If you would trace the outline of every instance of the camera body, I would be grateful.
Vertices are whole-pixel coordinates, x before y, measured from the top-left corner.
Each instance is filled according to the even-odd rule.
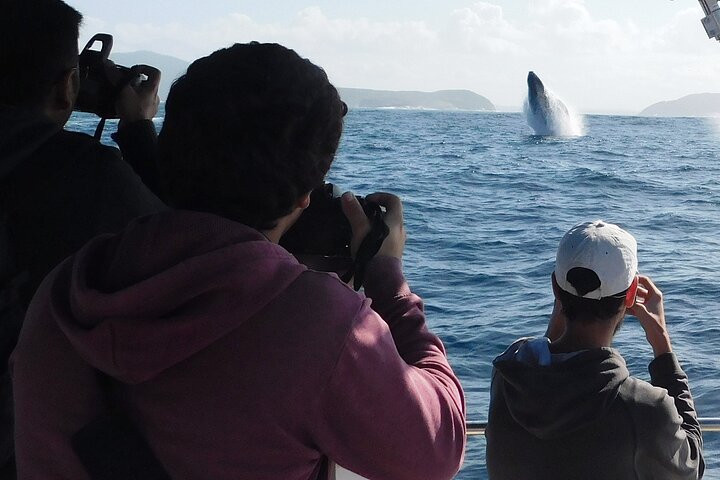
[[[103,33],[99,33],[93,36],[79,55],[80,89],[74,110],[84,112],[93,113],[103,118],[119,118],[115,106],[119,93],[124,87],[140,77],[134,69],[116,64],[108,58],[113,44],[113,39],[111,35]],[[91,48],[98,41],[101,45],[100,51]]]
[[[307,255],[331,257],[341,257],[351,260],[350,244],[352,237],[352,230],[349,222],[342,210],[340,194],[333,184],[327,183],[311,192],[310,204],[297,221],[280,240],[280,245],[295,255]],[[373,226],[378,221],[382,222],[383,212],[377,203],[367,201],[364,197],[356,196]]]

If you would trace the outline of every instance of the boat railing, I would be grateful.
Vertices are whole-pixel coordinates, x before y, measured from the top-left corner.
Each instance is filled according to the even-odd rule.
[[[710,418],[698,418],[703,433],[708,433],[710,432],[715,433],[720,432],[720,417],[714,417]],[[468,436],[475,436],[484,435],[487,426],[487,422],[477,421],[466,421],[466,432]]]

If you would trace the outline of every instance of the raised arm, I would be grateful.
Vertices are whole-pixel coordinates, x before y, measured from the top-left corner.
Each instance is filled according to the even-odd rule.
[[[704,471],[704,461],[702,455],[702,435],[689,386],[688,377],[682,369],[672,349],[671,343],[665,320],[662,291],[646,276],[640,276],[636,302],[629,312],[637,317],[646,334],[647,341],[653,349],[654,359],[649,366],[652,384],[667,390],[667,395],[658,393],[657,406],[646,413],[656,418],[643,422],[660,429],[639,440],[648,447],[641,448],[638,458],[639,468],[658,478],[701,478]],[[638,430],[646,433],[647,428]]]
[[[112,137],[119,146],[125,160],[135,171],[152,192],[160,198],[159,176],[157,168],[157,135],[153,120],[157,114],[159,107],[158,91],[161,75],[160,71],[146,65],[138,65],[133,67],[138,73],[147,77],[144,81],[126,86],[120,93],[116,106],[120,119],[118,130]]]
[[[381,194],[367,197],[387,208],[386,219],[390,232],[378,255],[368,263],[364,286],[366,295],[373,302],[365,301],[359,312],[323,398],[320,413],[324,423],[318,441],[331,460],[367,478],[401,480],[436,480],[453,478],[462,463],[465,441],[465,407],[462,389],[447,360],[442,342],[427,328],[421,299],[411,291],[402,273],[400,260],[405,240],[400,201],[393,195]]]

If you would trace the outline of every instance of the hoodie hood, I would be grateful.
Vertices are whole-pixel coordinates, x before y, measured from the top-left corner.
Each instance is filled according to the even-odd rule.
[[[44,145],[47,140],[62,129],[47,118],[36,112],[30,112],[19,108],[0,105],[0,145],[0,181],[4,180],[24,160]]]
[[[218,216],[195,212],[173,211],[137,219],[118,235],[97,237],[55,271],[51,281],[51,308],[58,324],[80,356],[94,367],[123,382],[133,384],[148,380],[206,347],[243,324],[285,290],[305,269],[285,250],[269,241],[256,230]]]
[[[536,339],[520,339],[493,361],[496,374],[503,379],[505,397],[508,409],[514,420],[530,433],[541,439],[561,437],[598,420],[604,416],[617,396],[619,387],[629,376],[624,359],[613,348],[604,348],[581,351],[570,354],[550,354],[548,338],[543,337]]]

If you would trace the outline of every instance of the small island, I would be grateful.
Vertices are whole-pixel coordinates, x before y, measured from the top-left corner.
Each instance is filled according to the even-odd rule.
[[[379,108],[412,109],[446,110],[483,111],[496,111],[495,106],[487,98],[468,90],[443,90],[432,92],[410,91],[394,91],[348,88],[338,88],[342,100],[351,108],[366,108],[370,109]]]

